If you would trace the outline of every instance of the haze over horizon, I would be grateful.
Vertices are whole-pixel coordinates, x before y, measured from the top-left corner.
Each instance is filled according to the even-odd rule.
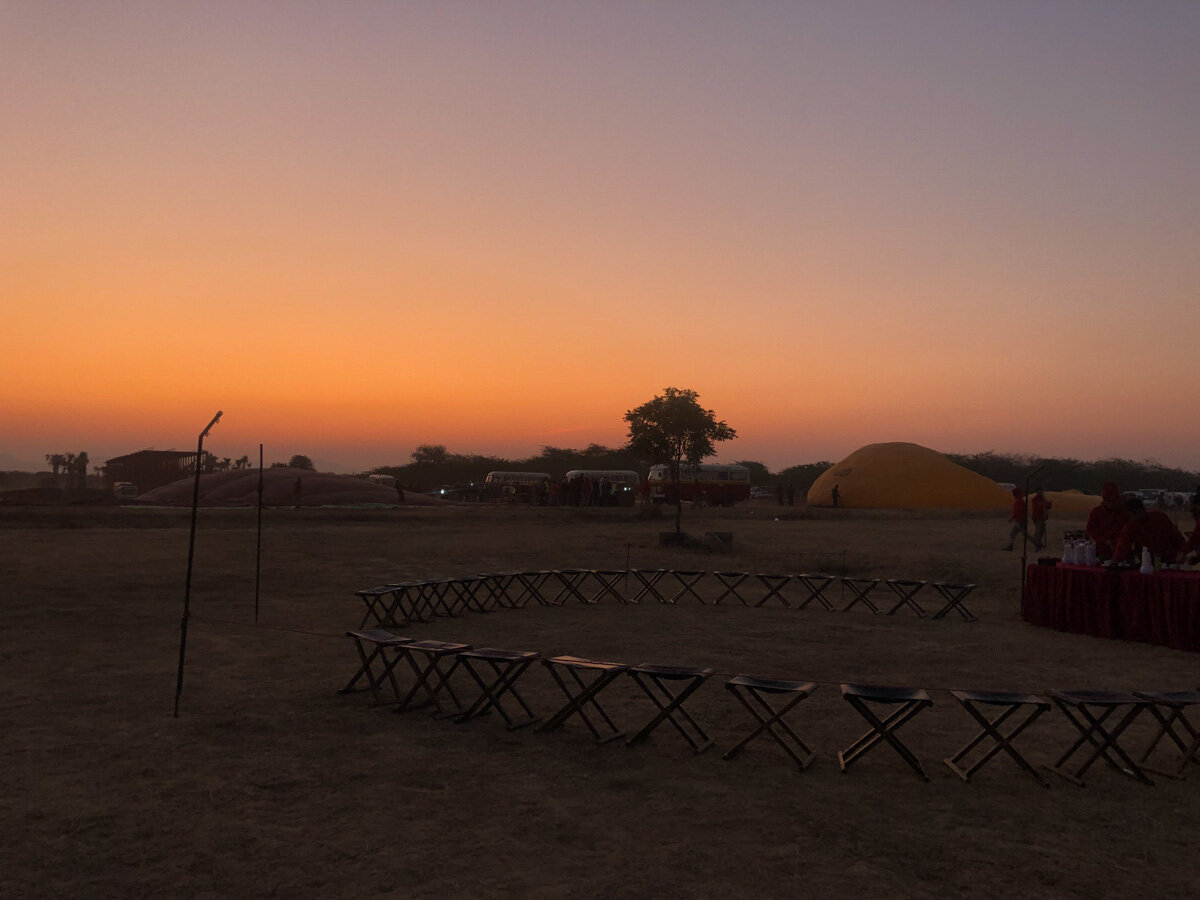
[[[1200,315],[1200,3],[912,2],[567,5],[547,2],[377,3],[14,3],[0,11],[0,298],[0,453],[37,461],[46,453],[86,450],[94,461],[149,447],[189,450],[217,408],[226,414],[205,445],[219,456],[307,454],[355,470],[405,462],[419,443],[444,443],[452,452],[528,458],[541,448],[625,443],[624,413],[671,385],[689,389],[740,433],[718,456],[783,466],[842,458],[865,443],[907,440],[943,451],[1146,460],[1200,472],[1200,447],[1192,404]]]

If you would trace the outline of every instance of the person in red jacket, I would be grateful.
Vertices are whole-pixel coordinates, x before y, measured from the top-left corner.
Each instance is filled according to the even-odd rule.
[[[1124,505],[1115,482],[1106,482],[1102,489],[1102,502],[1091,510],[1086,527],[1087,534],[1095,545],[1097,554],[1100,560],[1113,559],[1113,550],[1117,538],[1129,518],[1129,514]]]
[[[1013,500],[1010,517],[1011,526],[1008,545],[1001,549],[1007,551],[1012,551],[1015,540],[1018,535],[1027,535],[1027,527],[1028,507],[1022,489],[1014,487],[1012,491]]]
[[[1169,517],[1159,510],[1146,510],[1141,500],[1133,496],[1124,502],[1130,517],[1119,534],[1115,544],[1113,559],[1119,562],[1136,561],[1143,548],[1149,549],[1153,557],[1166,564],[1174,563],[1184,543],[1183,536]]]
[[[1200,490],[1192,497],[1191,510],[1194,521],[1192,530],[1180,551],[1180,561],[1189,563],[1195,562],[1200,553]]]

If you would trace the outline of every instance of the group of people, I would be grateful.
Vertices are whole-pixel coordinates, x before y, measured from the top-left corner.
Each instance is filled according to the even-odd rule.
[[[1102,561],[1112,560],[1119,563],[1136,562],[1145,548],[1160,563],[1195,562],[1200,555],[1200,485],[1190,499],[1188,508],[1194,520],[1193,529],[1186,538],[1168,515],[1157,509],[1147,509],[1139,497],[1132,495],[1123,498],[1115,482],[1106,482],[1102,488],[1101,503],[1092,509],[1087,520],[1086,531],[1096,548],[1097,557]],[[1015,539],[1026,533],[1027,521],[1032,521],[1034,528],[1033,542],[1036,551],[1045,545],[1047,511],[1053,506],[1045,498],[1043,490],[1040,486],[1028,504],[1021,488],[1014,488],[1009,543],[1002,549],[1012,550]]]
[[[1016,537],[1027,534],[1027,522],[1032,521],[1034,525],[1033,541],[1035,550],[1041,550],[1046,540],[1046,521],[1048,512],[1054,505],[1045,498],[1043,487],[1039,486],[1028,505],[1022,488],[1014,487],[1012,491],[1013,501],[1010,519],[1011,525],[1008,544],[1002,550],[1012,551]]]
[[[1086,528],[1089,538],[1095,543],[1098,557],[1102,560],[1110,559],[1119,562],[1134,561],[1145,548],[1157,560],[1165,564],[1194,561],[1200,553],[1200,485],[1190,499],[1189,508],[1194,524],[1190,535],[1185,537],[1168,515],[1157,509],[1147,510],[1142,500],[1135,496],[1122,497],[1114,482],[1106,482],[1102,491],[1102,502],[1090,512]]]

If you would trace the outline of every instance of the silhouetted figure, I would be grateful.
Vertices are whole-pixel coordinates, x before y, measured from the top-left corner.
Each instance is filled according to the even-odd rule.
[[[789,483],[786,488],[787,506],[794,506],[795,500],[795,489],[793,484]]]
[[[1045,499],[1043,486],[1039,486],[1030,502],[1030,518],[1034,525],[1034,534],[1033,539],[1035,551],[1040,551],[1046,543],[1046,523],[1048,510],[1053,509],[1053,504]]]
[[[784,491],[782,483],[776,484],[776,493],[777,501],[778,505],[784,505],[785,500],[784,495]]]
[[[835,484],[832,489],[831,495],[833,508],[839,508],[840,502],[840,492],[839,485]]]
[[[1011,525],[1008,544],[1001,549],[1012,552],[1017,535],[1027,536],[1027,529],[1028,509],[1026,500],[1022,488],[1012,488],[1013,501],[1010,516]]]
[[[302,477],[298,476],[295,481],[293,489],[294,504],[299,505],[302,499],[303,490],[302,483]]]
[[[403,503],[405,502],[405,496],[402,486],[398,483],[395,485],[397,494],[398,502]]]

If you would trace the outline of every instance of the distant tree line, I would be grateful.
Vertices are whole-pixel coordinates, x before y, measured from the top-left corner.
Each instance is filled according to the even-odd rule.
[[[600,469],[633,470],[645,475],[652,463],[626,448],[612,448],[593,443],[579,450],[545,445],[537,455],[521,459],[449,452],[444,444],[422,444],[415,449],[408,464],[376,467],[372,472],[394,476],[406,489],[422,492],[450,486],[482,482],[489,471],[539,471],[559,479],[572,469]],[[1166,467],[1156,462],[1109,459],[1093,461],[1000,454],[990,451],[976,454],[946,454],[951,461],[1001,483],[1023,484],[1027,474],[1039,466],[1044,467],[1032,483],[1043,484],[1049,491],[1074,489],[1098,495],[1104,482],[1115,481],[1123,491],[1151,488],[1192,493],[1200,482],[1200,473]],[[818,477],[834,464],[831,460],[794,465],[773,473],[760,461],[740,460],[736,462],[750,469],[752,485],[793,487],[800,494],[808,490]]]
[[[1200,479],[1200,473],[1166,467],[1154,461],[1135,461],[1116,458],[1088,461],[1065,458],[1048,458],[988,452],[969,455],[946,454],[952,461],[998,482],[1024,486],[1026,476],[1041,465],[1042,469],[1029,483],[1044,485],[1047,490],[1077,490],[1091,494],[1099,494],[1104,483],[1113,480],[1122,491],[1146,489],[1158,489],[1180,492],[1194,492]]]

